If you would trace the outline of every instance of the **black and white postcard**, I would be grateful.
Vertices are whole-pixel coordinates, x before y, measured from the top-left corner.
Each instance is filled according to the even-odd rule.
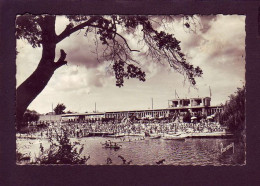
[[[73,165],[77,164],[92,165],[134,165],[215,166],[223,166],[246,165],[245,82],[245,45],[246,31],[245,26],[246,16],[234,14],[226,15],[221,14],[203,15],[78,15],[66,15],[32,14],[28,13],[16,16],[15,24],[16,52],[16,165]]]

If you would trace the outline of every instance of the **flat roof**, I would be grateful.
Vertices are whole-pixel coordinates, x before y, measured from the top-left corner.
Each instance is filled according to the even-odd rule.
[[[92,115],[101,115],[113,113],[119,113],[130,112],[128,113],[135,112],[145,112],[162,111],[173,110],[184,109],[188,109],[205,108],[211,108],[224,107],[220,105],[216,105],[218,106],[188,106],[178,107],[174,107],[159,109],[152,109],[136,110],[132,110],[116,111],[101,112],[95,113],[79,113],[65,114],[61,115],[62,117],[77,116],[83,115],[87,116]]]
[[[104,112],[107,113],[113,113],[128,112],[138,112],[149,111],[147,112],[152,111],[158,111],[171,110],[184,109],[199,108],[207,108],[210,106],[185,106],[183,107],[173,107],[161,109],[152,109],[136,110],[120,111],[114,111]]]
[[[195,98],[181,98],[171,99],[167,101],[173,101],[184,100],[197,99],[203,99],[208,98],[212,99],[209,97],[199,97]]]
[[[151,109],[137,110],[133,110],[119,111],[109,111],[104,113],[111,113],[124,112],[137,112],[150,111],[156,111],[165,110],[169,110],[169,108],[166,108],[162,109]]]
[[[76,116],[83,115],[87,115],[85,116],[90,115],[102,115],[106,113],[102,112],[99,112],[97,113],[78,113],[64,114],[60,115],[63,117]]]

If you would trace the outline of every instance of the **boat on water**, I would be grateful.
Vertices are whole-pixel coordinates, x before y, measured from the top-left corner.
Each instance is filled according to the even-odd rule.
[[[116,134],[112,135],[107,135],[104,137],[110,137],[115,138],[124,137],[126,135],[124,134]]]
[[[162,139],[167,140],[185,140],[186,137],[188,137],[184,134],[166,134],[168,135],[164,135],[162,138]]]
[[[148,138],[153,139],[157,139],[161,138],[161,135],[150,135],[150,137]]]
[[[137,134],[139,133],[135,134],[128,134],[124,136],[134,136],[145,137],[147,135],[143,134]]]
[[[116,146],[112,145],[113,146],[104,146],[104,148],[108,148],[112,149],[117,150],[121,148],[120,146]]]
[[[199,132],[195,133],[197,132],[191,133],[190,132],[189,137],[196,137],[194,138],[199,137],[197,138],[204,137],[231,137],[234,135],[231,133],[229,133],[225,131],[221,131],[219,132]]]
[[[103,145],[103,148],[108,148],[112,149],[117,150],[121,148],[121,145],[119,145],[115,142],[106,143],[108,142],[105,143],[101,145]]]
[[[161,135],[159,134],[153,133],[145,132],[145,137],[149,137],[151,139],[157,139],[161,138]]]

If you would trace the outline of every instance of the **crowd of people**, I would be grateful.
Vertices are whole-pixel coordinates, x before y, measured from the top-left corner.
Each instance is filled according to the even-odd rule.
[[[80,137],[87,136],[91,133],[101,133],[118,134],[131,135],[149,133],[153,133],[158,134],[163,133],[168,134],[166,133],[187,132],[185,133],[194,132],[219,132],[225,130],[219,123],[211,121],[203,120],[199,122],[195,122],[187,123],[176,121],[170,122],[166,120],[154,121],[144,121],[140,120],[135,122],[109,122],[103,123],[105,122],[96,121],[95,123],[91,122],[52,122],[46,123],[46,127],[35,131],[30,133],[30,135],[36,135],[41,138],[52,138],[64,133],[65,132],[70,137]]]

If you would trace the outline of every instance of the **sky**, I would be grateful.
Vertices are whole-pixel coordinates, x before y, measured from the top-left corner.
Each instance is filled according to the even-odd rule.
[[[159,63],[149,58],[141,55],[133,54],[133,57],[140,62],[140,66],[146,73],[146,81],[144,82],[134,79],[125,80],[124,86],[120,88],[115,85],[116,83],[115,77],[110,73],[111,63],[100,58],[97,60],[97,53],[94,34],[89,33],[87,37],[84,37],[84,31],[80,31],[73,34],[59,43],[56,48],[56,62],[58,58],[60,49],[64,49],[67,54],[68,65],[65,65],[55,71],[53,76],[45,88],[35,99],[29,106],[29,109],[35,110],[41,114],[49,112],[59,103],[65,104],[67,111],[80,112],[94,112],[96,102],[96,110],[100,112],[109,111],[145,109],[151,109],[153,100],[153,108],[168,108],[168,100],[175,98],[175,90],[180,98],[203,97],[209,96],[209,85],[212,93],[211,100],[211,105],[218,105],[228,100],[230,94],[234,93],[238,87],[242,87],[245,83],[245,16],[241,15],[211,15],[209,16],[196,16],[196,31],[192,32],[184,28],[182,20],[178,17],[163,27],[157,27],[157,29],[164,29],[166,32],[171,33],[181,42],[180,46],[188,61],[195,66],[199,66],[203,71],[202,77],[196,79],[196,88],[191,87],[189,82],[185,80],[183,76],[171,69],[167,62]],[[32,48],[25,40],[17,40],[17,51],[19,52],[16,59],[17,70],[16,77],[16,86],[18,87],[36,68],[40,60],[42,48]],[[142,49],[141,44],[137,42],[140,32],[135,34],[125,35],[132,49]],[[56,21],[56,34],[61,33],[69,22],[64,16],[57,16]],[[102,49],[101,43],[98,46],[98,57]],[[160,20],[160,16],[156,19]]]

